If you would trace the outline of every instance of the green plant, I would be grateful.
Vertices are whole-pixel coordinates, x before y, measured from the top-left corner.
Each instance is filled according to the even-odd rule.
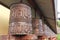
[[[60,20],[57,20],[57,24],[60,28]]]
[[[60,40],[60,34],[57,34],[57,40]]]

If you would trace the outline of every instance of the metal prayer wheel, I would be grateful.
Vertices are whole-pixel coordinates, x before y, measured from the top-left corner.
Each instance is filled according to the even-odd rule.
[[[35,34],[38,36],[42,36],[44,34],[42,24],[43,26],[42,21],[43,20],[36,18],[35,17],[32,21],[32,22],[34,33]]]
[[[11,6],[10,11],[11,9],[10,19],[9,32],[11,35],[18,35],[16,34],[20,35],[31,34],[32,32],[32,26],[31,19],[32,21],[31,14],[31,8],[25,4],[15,4]]]

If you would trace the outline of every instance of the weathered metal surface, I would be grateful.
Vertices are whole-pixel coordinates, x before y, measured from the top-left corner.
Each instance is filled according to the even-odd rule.
[[[31,8],[25,4],[16,4],[12,5],[10,9],[11,9],[10,20],[10,24],[9,28],[10,34],[14,35],[18,34],[21,35],[24,34],[22,35],[27,34],[33,33],[32,32],[32,26],[31,22],[32,18],[31,13]]]
[[[34,31],[34,35],[35,34],[39,36],[43,35],[44,34],[43,29],[43,28],[42,24],[43,26],[42,21],[41,19],[34,18],[32,22]]]

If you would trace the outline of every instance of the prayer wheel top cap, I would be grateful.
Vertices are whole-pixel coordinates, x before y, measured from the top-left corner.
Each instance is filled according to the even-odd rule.
[[[30,9],[32,8],[28,5],[23,3],[14,3],[16,4],[12,4],[10,7],[10,9],[17,7],[24,7]]]

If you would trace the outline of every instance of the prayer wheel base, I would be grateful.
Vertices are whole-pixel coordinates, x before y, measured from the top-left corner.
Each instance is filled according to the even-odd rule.
[[[4,35],[0,36],[0,40],[37,40],[37,36],[36,36],[33,34],[30,35],[20,36],[19,35],[17,36],[8,35]]]

